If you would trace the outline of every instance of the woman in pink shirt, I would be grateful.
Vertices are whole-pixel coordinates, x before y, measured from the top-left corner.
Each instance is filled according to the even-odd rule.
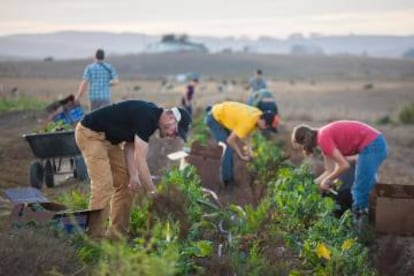
[[[375,177],[380,166],[387,156],[387,144],[385,138],[379,131],[368,125],[357,121],[336,121],[322,127],[315,129],[305,125],[300,125],[295,127],[292,133],[292,143],[302,147],[306,155],[313,154],[318,146],[324,156],[325,170],[315,181],[322,190],[328,190],[335,179],[351,167],[349,161],[357,156],[355,172],[354,184],[352,185],[353,211],[357,216],[368,213],[368,206],[369,194],[376,182]]]

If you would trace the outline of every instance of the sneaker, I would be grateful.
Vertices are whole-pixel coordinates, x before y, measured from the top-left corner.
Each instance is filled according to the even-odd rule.
[[[352,209],[353,215],[353,224],[356,230],[359,232],[363,231],[368,225],[369,224],[368,215],[368,208],[364,208],[354,209],[355,208]]]

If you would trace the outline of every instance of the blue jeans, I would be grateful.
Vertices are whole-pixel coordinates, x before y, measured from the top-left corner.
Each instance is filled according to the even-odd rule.
[[[212,112],[207,112],[205,119],[206,124],[209,128],[213,136],[218,142],[220,141],[226,144],[226,148],[223,156],[221,162],[221,173],[222,181],[233,181],[233,151],[231,147],[227,144],[226,140],[230,134],[229,130],[225,128],[216,121],[211,113]]]
[[[369,200],[369,195],[371,191],[374,187],[376,183],[376,175],[380,166],[385,159],[387,155],[387,144],[385,139],[383,135],[379,135],[378,137],[363,149],[360,153],[356,164],[355,175],[355,181],[352,189],[353,205],[353,209],[363,209],[368,208]]]

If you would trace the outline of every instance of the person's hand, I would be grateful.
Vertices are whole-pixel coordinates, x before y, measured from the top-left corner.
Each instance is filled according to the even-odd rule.
[[[331,188],[332,182],[329,178],[324,178],[319,185],[320,185],[320,189],[323,191],[327,191]]]
[[[75,96],[73,102],[75,105],[79,105],[80,103],[80,101],[78,96]]]
[[[152,191],[148,191],[147,194],[150,198],[152,198],[157,194],[156,190],[150,190]]]
[[[251,159],[251,157],[247,155],[240,155],[239,158],[244,161],[250,161]]]
[[[136,192],[140,189],[139,188],[141,185],[139,178],[133,177],[131,177],[128,184],[128,188],[133,191]]]

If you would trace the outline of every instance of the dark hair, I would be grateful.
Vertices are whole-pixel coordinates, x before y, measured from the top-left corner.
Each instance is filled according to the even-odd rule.
[[[100,49],[98,49],[95,54],[95,58],[98,60],[104,60],[105,56],[104,50]]]
[[[304,150],[306,154],[313,154],[317,145],[317,130],[310,127],[306,125],[297,125],[292,132],[291,142],[297,144],[302,145]]]
[[[261,74],[263,73],[261,69],[257,69],[256,73],[259,75],[263,75]]]

